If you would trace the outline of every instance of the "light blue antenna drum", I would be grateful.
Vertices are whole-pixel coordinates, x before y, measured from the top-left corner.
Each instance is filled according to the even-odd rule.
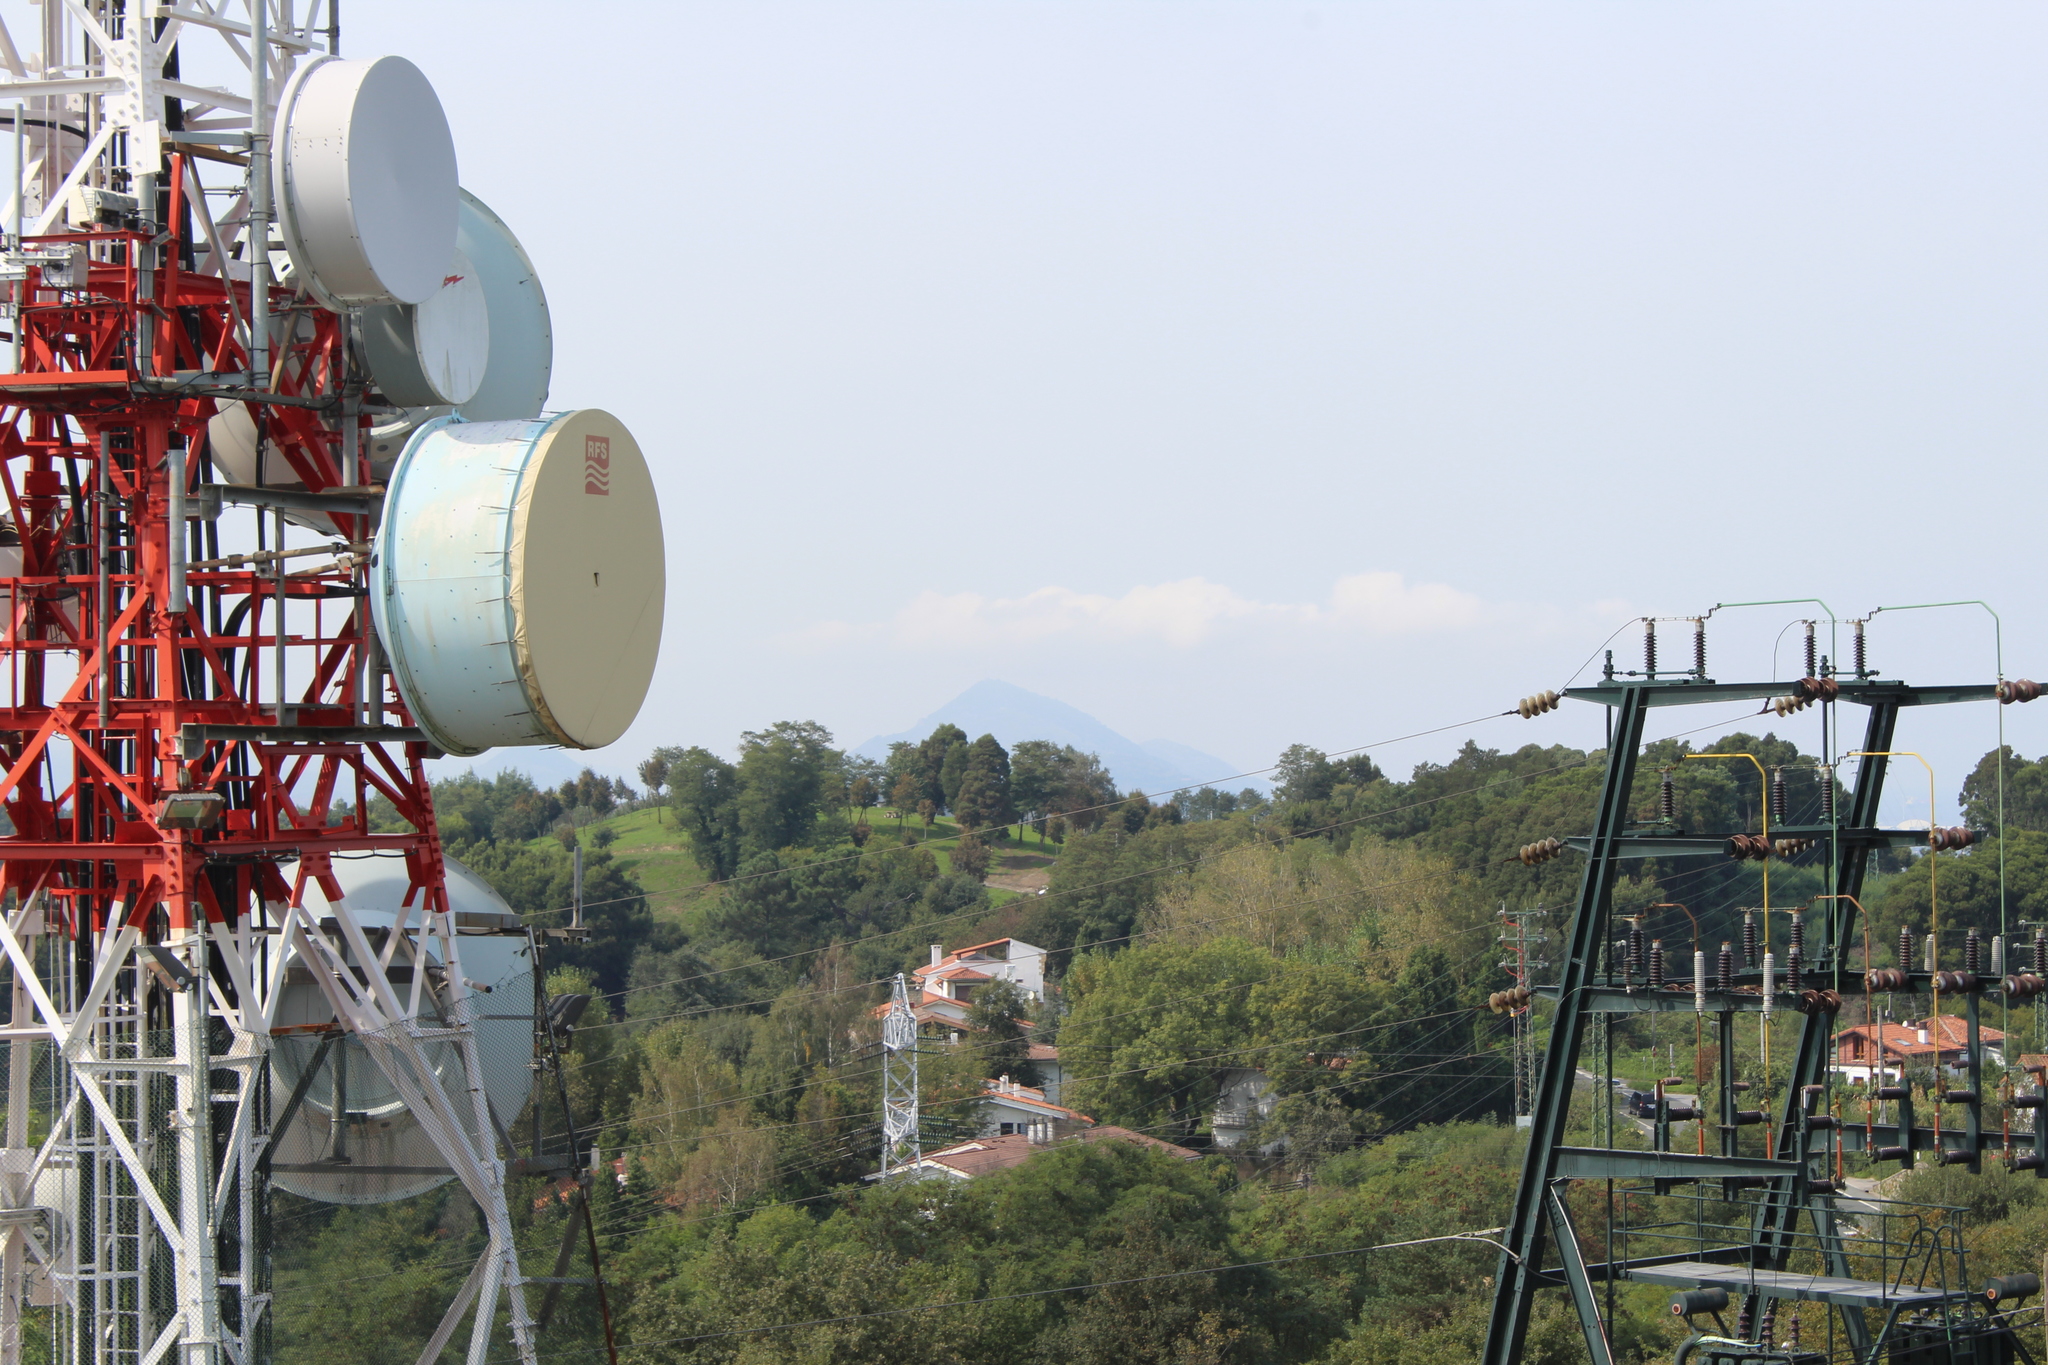
[[[657,656],[665,598],[664,546],[655,487],[636,441],[618,420],[602,410],[587,409],[522,421],[466,423],[446,416],[424,425],[409,441],[389,481],[372,564],[371,607],[399,694],[426,738],[449,754],[469,756],[497,746],[554,745],[588,750],[615,742],[635,718],[649,686]]]

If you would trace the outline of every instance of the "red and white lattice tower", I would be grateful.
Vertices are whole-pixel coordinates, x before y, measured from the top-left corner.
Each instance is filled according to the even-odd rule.
[[[466,974],[424,762],[505,742],[583,742],[594,727],[536,697],[548,668],[519,653],[488,699],[528,696],[531,736],[464,729],[462,695],[437,723],[432,659],[404,674],[372,625],[372,596],[400,632],[403,583],[378,585],[375,558],[395,479],[373,431],[400,443],[426,429],[364,332],[381,316],[426,330],[424,301],[353,282],[320,222],[274,224],[293,187],[271,183],[279,99],[313,100],[306,72],[339,50],[331,0],[44,0],[15,31],[0,30],[0,165],[17,166],[0,275],[9,335],[0,383],[0,775],[2,948],[13,979],[5,1137],[0,1143],[0,1365],[20,1360],[24,1334],[49,1336],[54,1361],[255,1363],[270,1358],[266,1185],[275,1135],[309,1091],[275,1069],[274,1050],[294,1032],[348,1036],[479,1209],[490,1243],[423,1358],[433,1359],[471,1311],[470,1360],[508,1336],[520,1360],[536,1350],[507,1205],[508,1160],[477,1045],[476,971]],[[352,904],[335,859],[402,858],[403,904]],[[620,473],[619,439],[600,424],[580,434],[582,495],[609,496]],[[312,1022],[278,1016],[293,982],[325,1002]],[[367,96],[337,117],[369,147],[378,110]],[[517,536],[559,546],[570,533],[535,512]],[[366,814],[380,796],[410,830],[373,833]],[[377,271],[376,205],[360,201],[370,276]],[[461,602],[415,598],[413,614],[461,615]],[[463,365],[461,343],[413,358]],[[546,421],[504,440],[539,450]],[[305,162],[299,190],[311,204],[324,191]]]

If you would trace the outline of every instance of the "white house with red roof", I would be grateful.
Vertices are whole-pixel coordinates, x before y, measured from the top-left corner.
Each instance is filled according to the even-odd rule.
[[[912,1013],[921,1025],[936,1025],[957,1033],[967,1027],[967,1016],[975,991],[994,980],[1010,981],[1033,1003],[1044,999],[1046,950],[1015,939],[1000,939],[947,952],[941,944],[930,945],[931,961],[913,973],[919,989],[912,1001]],[[886,1012],[886,1004],[875,1011],[877,1015]]]
[[[1897,1079],[1903,1068],[1940,1066],[1948,1072],[1962,1072],[1970,1064],[1966,1020],[1954,1015],[1944,1015],[1931,1019],[1901,1023],[1870,1023],[1851,1027],[1836,1034],[1835,1073],[1850,1081],[1866,1083]],[[2004,1032],[1980,1026],[1981,1063],[2003,1066]]]
[[[930,945],[931,962],[914,973],[927,992],[945,999],[966,1002],[977,988],[991,980],[1008,980],[1034,1002],[1044,998],[1046,950],[1015,939],[1004,938],[948,952],[939,944]]]

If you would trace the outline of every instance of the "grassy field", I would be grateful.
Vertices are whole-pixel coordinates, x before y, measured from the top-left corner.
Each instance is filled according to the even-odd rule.
[[[687,919],[707,898],[691,891],[708,883],[706,875],[692,855],[688,835],[676,827],[666,809],[645,809],[616,815],[600,822],[616,836],[609,849],[620,868],[632,874],[648,893],[650,906],[657,918]],[[1029,833],[1021,844],[1013,836],[992,845],[991,867],[986,883],[992,903],[999,904],[1027,895],[1035,895],[1046,883],[1059,846]],[[933,853],[943,871],[951,871],[951,852],[959,843],[960,829],[949,817],[939,817],[928,831],[915,816],[903,821],[901,834],[895,820],[877,812],[869,817],[873,831],[867,849],[897,847],[904,832]],[[850,841],[841,841],[837,850],[850,855],[855,851]]]

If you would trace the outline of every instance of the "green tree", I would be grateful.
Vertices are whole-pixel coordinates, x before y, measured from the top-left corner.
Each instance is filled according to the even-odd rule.
[[[956,801],[960,786],[965,778],[973,747],[963,739],[950,744],[946,749],[940,769],[940,785],[944,808],[950,811],[957,809]]]
[[[726,880],[734,875],[741,857],[740,778],[738,768],[699,746],[683,750],[668,768],[668,784],[672,792],[670,804],[680,826],[689,836],[692,856],[713,879]]]
[[[2003,800],[2006,829],[2048,833],[2048,759],[2036,761],[2022,758],[2009,746],[2004,748]],[[1959,798],[1965,810],[1965,823],[1972,828],[1998,833],[2000,750],[1995,749],[1987,753],[1964,782]]]
[[[943,723],[916,746],[916,770],[922,791],[922,799],[928,799],[940,810],[946,809],[948,804],[947,793],[943,779],[943,769],[947,755],[955,744],[965,744],[967,737],[963,729],[949,723]]]
[[[1021,817],[1037,821],[1043,840],[1044,818],[1060,807],[1060,800],[1068,786],[1068,770],[1061,747],[1047,740],[1025,740],[1017,743],[1010,752],[1012,804]]]
[[[742,737],[737,810],[742,846],[749,854],[796,847],[810,841],[821,806],[827,798],[827,780],[835,778],[839,756],[831,747],[832,734],[816,722],[779,722],[762,732],[744,732]]]
[[[979,882],[987,877],[991,860],[990,851],[972,829],[964,829],[951,853],[950,861],[954,871]]]
[[[982,984],[973,993],[966,1021],[975,1034],[973,1041],[981,1073],[987,1077],[1007,1076],[1024,1085],[1036,1087],[1042,1083],[1039,1072],[1030,1058],[1029,1021],[1031,1003],[1022,990],[1009,980],[999,978]]]
[[[905,773],[897,777],[890,795],[891,804],[897,816],[901,830],[907,814],[916,809],[919,802],[919,787],[913,774]]]
[[[681,760],[684,750],[675,746],[663,746],[655,749],[638,767],[638,775],[650,799],[659,799],[662,791],[667,785],[671,768]]]
[[[990,733],[974,741],[970,750],[966,768],[955,794],[954,807],[956,815],[963,828],[979,831],[998,830],[1015,816],[1011,801],[1011,770],[1008,754]]]
[[[1198,1132],[1216,1101],[1224,1073],[1241,1062],[1259,1024],[1250,1001],[1251,988],[1276,974],[1279,959],[1238,939],[1217,939],[1195,947],[1161,944],[1087,955],[1073,965],[1063,983],[1071,1009],[1059,1028],[1063,1068],[1078,1077],[1065,1085],[1064,1102],[1101,1120],[1159,1132],[1163,1128],[1184,1136]]]

